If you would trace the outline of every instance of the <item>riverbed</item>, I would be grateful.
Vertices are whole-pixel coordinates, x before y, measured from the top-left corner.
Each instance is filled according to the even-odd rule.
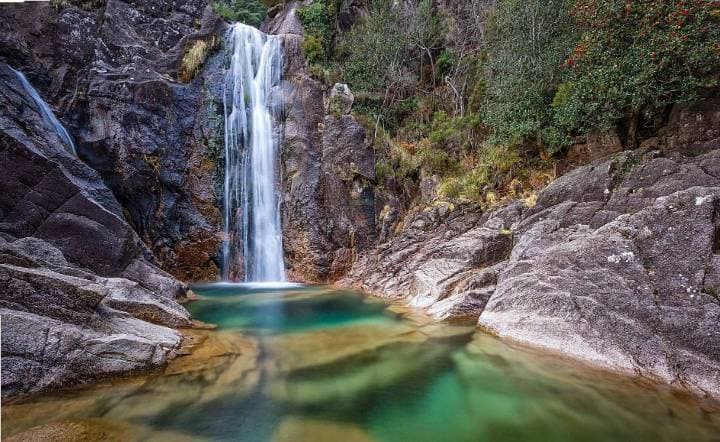
[[[215,330],[187,330],[184,352],[160,373],[107,382],[86,388],[49,394],[4,405],[2,411],[3,437],[22,441],[32,436],[58,440],[96,440],[339,441],[588,441],[631,440],[636,441],[719,440],[720,414],[716,405],[667,386],[605,372],[553,355],[514,345],[478,331],[472,324],[437,323],[422,315],[349,290],[295,285],[204,284],[193,287],[200,298],[186,305],[196,319],[216,326]]]

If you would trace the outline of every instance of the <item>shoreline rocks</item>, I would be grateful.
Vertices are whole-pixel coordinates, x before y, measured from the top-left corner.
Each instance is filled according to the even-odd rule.
[[[436,207],[407,215],[400,233],[359,257],[346,277],[339,284],[359,287],[377,295],[399,299],[440,319],[473,319],[482,328],[498,336],[554,351],[607,368],[659,380],[705,395],[720,397],[720,300],[717,287],[720,283],[720,216],[720,149],[692,155],[679,151],[640,151],[620,153],[611,159],[583,166],[552,182],[538,197],[536,206],[528,208],[518,202],[484,214],[477,208],[454,207],[446,213]]]

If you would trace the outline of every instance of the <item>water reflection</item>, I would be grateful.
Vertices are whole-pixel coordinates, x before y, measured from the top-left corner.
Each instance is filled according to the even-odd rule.
[[[218,331],[190,331],[187,342],[193,354],[176,359],[161,375],[133,379],[77,392],[51,395],[2,408],[5,435],[18,433],[38,424],[42,431],[71,431],[65,427],[91,428],[109,437],[117,430],[122,440],[174,440],[315,441],[319,440],[370,441],[589,440],[718,440],[720,417],[714,409],[659,385],[644,385],[582,367],[553,356],[516,348],[468,327],[408,320],[388,311],[382,303],[368,301],[355,293],[314,287],[279,291],[258,290],[234,286],[195,287],[203,297],[189,306],[196,318],[218,324]]]

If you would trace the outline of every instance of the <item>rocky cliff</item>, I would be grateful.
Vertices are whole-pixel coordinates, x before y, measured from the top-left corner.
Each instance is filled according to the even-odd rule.
[[[48,124],[14,72],[6,64],[0,64],[0,166],[0,312],[2,316],[2,392],[4,397],[36,392],[110,375],[142,370],[162,365],[180,343],[180,334],[169,328],[191,325],[189,314],[175,301],[185,296],[187,287],[156,267],[151,253],[123,217],[120,205],[95,171],[66,150],[55,129]]]
[[[217,274],[218,232],[220,228],[216,182],[217,151],[222,146],[222,72],[217,57],[210,59],[201,73],[188,84],[179,80],[183,56],[196,41],[218,42],[224,25],[204,0],[172,1],[129,1],[109,0],[94,2],[65,2],[56,7],[47,4],[3,5],[0,9],[0,60],[23,72],[51,105],[76,139],[81,160],[97,171],[122,208],[124,217],[153,252],[164,269],[184,280],[213,279]]]
[[[291,279],[309,282],[325,282],[339,277],[348,269],[354,254],[370,246],[375,241],[374,154],[364,129],[351,113],[352,99],[351,93],[340,85],[334,93],[311,76],[302,50],[303,27],[295,13],[300,2],[291,2],[270,19],[263,28],[266,32],[282,35],[284,44],[284,69],[285,115],[282,138],[282,175],[283,199],[282,203],[283,237],[287,265]]]
[[[341,283],[355,285],[375,294],[403,299],[411,305],[423,307],[438,318],[471,320],[494,334],[557,351],[610,368],[654,378],[713,395],[720,394],[720,300],[718,293],[720,269],[720,102],[711,99],[694,108],[677,107],[663,135],[647,141],[640,150],[626,152],[583,166],[557,179],[538,195],[536,204],[518,202],[484,213],[479,207],[441,203],[413,209],[401,222],[396,235],[359,257],[350,273]]]

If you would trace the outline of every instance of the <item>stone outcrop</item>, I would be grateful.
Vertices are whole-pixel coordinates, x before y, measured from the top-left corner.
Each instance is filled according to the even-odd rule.
[[[5,64],[0,64],[0,171],[0,314],[2,318],[2,391],[4,397],[32,393],[95,379],[100,377],[150,369],[161,365],[172,356],[181,339],[177,332],[167,327],[191,326],[189,313],[175,301],[186,296],[187,287],[156,267],[152,254],[123,217],[120,205],[95,171],[66,150],[53,127],[46,124],[33,101],[25,92],[14,73]]]
[[[403,299],[439,318],[469,319],[496,335],[551,349],[605,367],[653,378],[712,395],[720,395],[720,300],[718,293],[720,254],[720,150],[716,150],[717,129],[712,129],[716,111],[692,114],[678,109],[675,120],[680,128],[665,131],[660,142],[575,169],[549,185],[539,196],[533,208],[518,202],[484,214],[479,208],[442,203],[411,211],[382,243],[359,257],[342,284],[358,286],[375,294]],[[685,134],[682,128],[704,122],[702,136]]]
[[[225,25],[212,11],[206,0],[129,2],[120,0],[108,0],[104,2],[65,2],[56,8],[45,2],[0,7],[0,60],[24,72],[45,99],[57,110],[58,116],[76,139],[80,158],[99,173],[122,207],[118,207],[164,268],[176,276],[188,280],[213,279],[217,273],[216,257],[219,249],[220,216],[217,207],[217,165],[222,144],[222,77],[219,56],[211,53],[200,75],[187,85],[177,79],[185,51],[200,39],[206,41],[212,53],[217,47]]]
[[[347,86],[334,95],[310,75],[302,49],[303,27],[296,15],[299,2],[291,2],[262,28],[268,32],[279,34],[283,37],[284,59],[283,90],[285,106],[281,150],[283,199],[282,203],[283,237],[286,263],[291,279],[310,282],[322,282],[337,278],[348,269],[354,255],[371,245],[375,241],[374,180],[374,152],[365,138],[365,130],[351,114],[352,95]]]

